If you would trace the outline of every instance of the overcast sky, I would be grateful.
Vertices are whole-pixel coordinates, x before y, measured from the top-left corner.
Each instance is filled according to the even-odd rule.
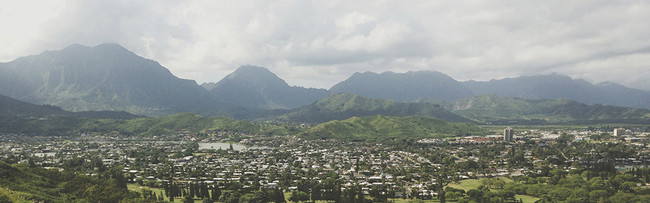
[[[443,72],[458,80],[485,80],[530,75],[557,73],[594,82],[610,81],[636,88],[650,90],[650,1],[571,1],[561,0],[463,1],[459,0],[387,1],[311,1],[291,0],[281,1],[237,0],[233,1],[121,0],[66,0],[20,1],[0,0],[0,61],[7,62],[21,56],[38,54],[46,50],[59,50],[73,43],[92,46],[103,43],[117,43],[141,56],[158,61],[178,77],[195,80],[200,83],[219,80],[242,65],[254,65],[266,67],[292,85],[327,88],[347,78],[354,72],[402,72],[420,70],[433,70]]]

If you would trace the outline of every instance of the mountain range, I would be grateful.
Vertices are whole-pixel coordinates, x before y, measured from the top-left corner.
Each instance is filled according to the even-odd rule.
[[[0,64],[0,94],[33,104],[56,106],[68,111],[125,111],[133,114],[155,116],[186,112],[198,113],[207,116],[218,116],[223,115],[241,119],[283,119],[310,122],[321,122],[346,119],[355,116],[372,116],[376,115],[405,116],[415,115],[454,121],[469,121],[488,122],[502,119],[543,119],[549,122],[561,122],[571,120],[637,119],[647,117],[643,110],[635,110],[631,108],[650,108],[650,92],[626,87],[613,83],[592,84],[586,81],[556,74],[502,79],[501,80],[460,82],[442,73],[433,71],[417,71],[402,73],[385,72],[381,73],[356,73],[328,90],[291,86],[266,68],[253,66],[242,66],[218,82],[199,85],[194,81],[179,78],[155,61],[143,58],[116,44],[104,44],[92,47],[75,44],[58,51],[47,51],[37,55],[22,57],[10,62]]]
[[[141,57],[116,44],[104,44],[93,47],[89,47],[75,44],[58,51],[48,51],[39,55],[22,57],[10,62],[0,64],[0,94],[32,103],[55,105],[71,111],[106,110],[113,111],[126,111],[137,114],[156,115],[164,115],[181,112],[219,112],[223,108],[233,108],[218,101],[207,91],[199,86],[193,81],[178,78],[158,63]]]
[[[494,95],[479,95],[471,98],[463,99],[444,104],[446,108],[457,114],[474,120],[482,123],[501,124],[511,124],[515,123],[524,124],[572,123],[608,123],[625,122],[650,123],[650,110],[646,109],[595,104],[589,105],[566,99],[540,99],[536,100],[506,97]]]
[[[556,74],[532,76],[526,76],[481,82],[473,81],[464,82],[464,85],[476,95],[483,94],[492,94],[501,96],[522,98],[527,99],[555,99],[562,98],[588,104],[600,104],[621,106],[650,109],[650,92],[636,89],[629,88],[610,82],[604,82],[595,85],[581,79],[573,79],[569,77]]]

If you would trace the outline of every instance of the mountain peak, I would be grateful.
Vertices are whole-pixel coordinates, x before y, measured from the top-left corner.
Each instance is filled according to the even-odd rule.
[[[105,43],[94,46],[88,46],[77,43],[74,43],[70,45],[61,50],[64,51],[77,50],[90,49],[100,49],[107,50],[111,49],[116,50],[129,51],[118,43]]]
[[[240,105],[249,108],[276,109],[284,109],[293,108],[314,102],[327,95],[326,90],[320,89],[308,89],[296,87],[291,87],[283,80],[267,69],[262,67],[246,65],[239,68],[214,85],[208,83],[203,87],[207,89],[214,95],[221,98],[225,101],[230,103]]]
[[[262,87],[267,86],[289,86],[286,82],[270,71],[263,67],[246,65],[240,67],[217,83],[224,83],[229,82],[236,81],[249,84],[249,85]]]
[[[472,97],[471,93],[457,81],[447,75],[434,71],[423,70],[425,71],[412,71],[404,73],[384,72],[380,74],[370,72],[360,73],[355,73],[349,78],[333,86],[329,91],[336,92],[348,92],[368,97],[390,99],[398,101],[413,101],[424,97],[450,101],[461,98]]]
[[[50,104],[60,106],[64,109],[75,111],[84,111],[88,110],[101,111],[105,110],[118,111],[128,110],[132,113],[154,115],[158,115],[198,109],[206,105],[200,102],[212,100],[212,96],[193,81],[185,80],[176,77],[168,70],[155,61],[143,58],[115,43],[97,45],[93,47],[77,44],[73,44],[59,51],[48,51],[41,54],[20,58],[6,64],[4,71],[0,69],[0,80],[5,81],[5,85],[0,85],[0,93],[26,101],[38,104]],[[186,98],[201,98],[189,103]]]
[[[257,66],[245,65],[244,65],[235,70],[235,71],[227,76],[227,78],[232,79],[245,79],[262,78],[282,80],[276,75],[266,68]]]

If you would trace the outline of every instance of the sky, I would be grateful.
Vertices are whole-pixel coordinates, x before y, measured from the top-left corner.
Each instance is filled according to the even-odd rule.
[[[292,85],[307,87],[327,88],[350,77],[354,72],[400,72],[430,70],[442,72],[457,80],[485,80],[555,73],[583,79],[593,83],[608,81],[639,89],[650,90],[650,1],[607,0],[595,1],[538,0],[484,1],[480,0],[364,1],[251,0],[197,0],[193,1],[173,0],[41,0],[0,0],[0,62],[7,62],[22,56],[35,55],[47,50],[60,50],[73,43],[92,46],[104,43],[117,43],[143,57],[157,61],[178,77],[195,80],[199,83],[218,81],[241,65],[253,65],[266,67]]]

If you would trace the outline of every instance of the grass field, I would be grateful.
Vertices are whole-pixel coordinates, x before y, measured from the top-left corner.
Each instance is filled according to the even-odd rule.
[[[473,189],[477,189],[481,184],[480,179],[465,179],[467,180],[463,180],[458,183],[452,183],[448,184],[449,187],[453,187],[458,189],[462,189],[466,191]],[[522,199],[524,203],[531,203],[536,201],[540,199],[539,198],[531,196],[525,195],[516,195],[515,197],[517,200]],[[508,178],[499,178],[502,180],[506,182],[506,183],[511,182],[513,182],[513,180]],[[495,191],[499,190],[493,189],[491,190]]]
[[[159,188],[153,188],[146,186],[141,186],[138,184],[127,184],[128,189],[132,191],[142,192],[140,191],[143,189],[148,189],[155,193],[159,196],[160,194],[164,194],[164,190]],[[178,197],[177,199],[176,197],[174,202],[182,202],[182,198]],[[201,203],[202,201],[198,199],[195,199],[194,202],[197,203]],[[168,198],[167,197],[163,198],[167,201],[168,201]]]

